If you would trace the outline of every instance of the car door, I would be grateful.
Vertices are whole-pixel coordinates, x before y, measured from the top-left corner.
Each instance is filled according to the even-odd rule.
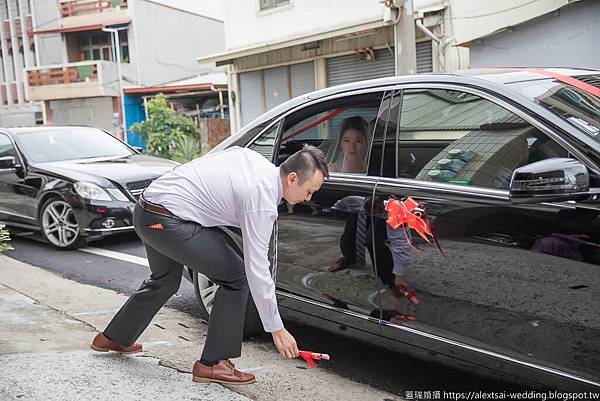
[[[557,381],[575,379],[588,384],[598,383],[600,375],[600,315],[597,311],[600,304],[600,209],[597,203],[553,203],[513,204],[509,201],[508,188],[514,169],[529,163],[555,157],[578,157],[577,150],[561,137],[515,107],[486,93],[460,87],[415,85],[402,88],[400,115],[392,115],[389,123],[397,125],[396,138],[387,138],[382,175],[375,192],[380,199],[411,197],[425,206],[434,232],[444,253],[412,232],[413,243],[420,250],[412,250],[403,276],[415,290],[419,303],[415,305],[387,290],[380,296],[383,334],[401,342],[435,351],[440,358],[451,357],[517,376],[537,380],[540,375],[550,375]]]
[[[381,136],[385,120],[379,118],[389,106],[390,92],[379,89],[357,94],[350,94],[314,103],[286,115],[280,123],[268,129],[248,146],[279,164],[306,144],[319,147],[326,155],[332,172],[320,190],[316,192],[310,201],[292,206],[283,202],[280,206],[278,222],[277,267],[277,286],[282,297],[280,307],[324,317],[328,320],[377,332],[380,313],[377,300],[379,285],[374,268],[372,242],[368,237],[372,223],[370,203],[378,176],[370,171],[379,171],[380,161],[370,160],[369,149],[374,136]],[[357,225],[361,225],[360,237],[357,241]],[[364,252],[356,251],[358,241]]]
[[[0,218],[10,221],[20,223],[33,223],[35,219],[28,215],[26,206],[28,192],[24,183],[25,167],[13,141],[7,134],[0,133],[0,157],[12,156],[19,167],[13,168],[6,168],[0,169]]]

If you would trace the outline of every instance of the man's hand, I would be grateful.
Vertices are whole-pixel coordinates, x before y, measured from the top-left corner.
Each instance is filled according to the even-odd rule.
[[[298,357],[299,353],[296,341],[292,335],[284,328],[279,330],[271,333],[273,338],[274,343],[280,354],[285,357],[290,359]]]

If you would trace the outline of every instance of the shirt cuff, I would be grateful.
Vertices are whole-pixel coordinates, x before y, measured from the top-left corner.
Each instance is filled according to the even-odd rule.
[[[261,322],[263,323],[263,327],[266,332],[273,333],[271,332],[277,331],[283,328],[284,328],[284,326],[281,319],[279,315],[275,316],[271,321],[267,322]]]

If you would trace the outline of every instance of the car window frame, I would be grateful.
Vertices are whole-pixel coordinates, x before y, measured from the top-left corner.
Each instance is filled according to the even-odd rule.
[[[381,92],[380,108],[383,101],[384,95],[387,91],[395,91],[397,84],[391,84],[378,87],[374,87],[359,89],[355,89],[347,92],[343,92],[310,101],[297,106],[286,111],[273,120],[258,133],[244,144],[244,148],[249,148],[256,140],[276,124],[280,124],[274,146],[274,150],[271,161],[276,160],[281,142],[282,129],[285,124],[285,118],[294,113],[308,107],[311,107],[317,104],[341,98],[375,92]],[[380,177],[372,175],[364,174],[330,172],[330,177],[326,178],[326,182],[334,179],[343,182],[350,178],[353,183],[357,180],[370,183],[375,184]],[[368,148],[370,158],[372,147],[372,142]]]
[[[592,172],[600,177],[600,169],[597,168],[594,162],[581,152],[578,148],[573,145],[560,134],[552,130],[548,125],[529,113],[525,112],[522,108],[529,110],[526,105],[517,102],[518,106],[500,97],[481,89],[470,86],[465,86],[447,83],[407,83],[395,85],[396,90],[402,91],[400,95],[403,102],[404,91],[410,89],[432,89],[451,90],[465,92],[472,95],[478,96],[495,104],[516,115],[542,132],[568,151],[570,157],[574,158],[586,166]],[[455,184],[439,182],[435,182],[436,185],[425,185],[425,187],[449,188],[450,192],[457,192],[450,188],[461,188],[464,192],[466,187],[471,191],[477,189],[485,189],[484,193],[491,191],[503,193],[508,197],[509,189],[499,189],[476,186],[467,186],[459,184]],[[400,182],[423,183],[433,184],[431,181],[427,181],[410,178],[394,178],[381,176],[381,180],[395,180]],[[398,142],[400,131],[399,128],[395,139],[396,147],[396,158],[397,160]],[[399,107],[401,112],[402,106]]]
[[[0,135],[5,135],[9,140],[12,144],[15,151],[16,152],[19,164],[14,167],[18,168],[25,168],[26,165],[22,154],[21,153],[20,149],[18,147],[16,142],[10,133],[4,131],[0,131]]]

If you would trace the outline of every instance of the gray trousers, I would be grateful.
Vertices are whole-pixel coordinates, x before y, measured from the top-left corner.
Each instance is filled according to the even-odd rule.
[[[242,258],[216,232],[214,228],[203,227],[197,223],[159,215],[145,210],[136,204],[133,216],[135,229],[145,245],[151,273],[149,278],[132,294],[103,332],[108,338],[128,347],[138,338],[167,300],[176,293],[180,286],[184,265],[204,274],[213,282],[221,286],[216,293],[208,327],[208,331],[202,357],[210,361],[240,357],[246,306],[249,290]],[[161,223],[162,229],[149,227]]]

